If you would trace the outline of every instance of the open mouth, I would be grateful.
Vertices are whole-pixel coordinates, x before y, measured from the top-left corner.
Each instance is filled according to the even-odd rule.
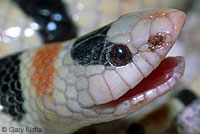
[[[185,65],[184,58],[182,57],[167,57],[169,58],[165,58],[157,68],[148,76],[140,82],[137,86],[130,90],[122,96],[116,100],[109,102],[109,104],[117,105],[123,102],[128,101],[134,101],[140,103],[141,101],[142,100],[138,101],[137,99],[137,96],[143,96],[142,103],[145,101],[147,102],[152,101],[157,97],[155,96],[160,96],[172,89],[179,80],[183,74]]]
[[[184,24],[185,20],[185,14],[177,10],[162,10],[156,13],[155,13],[148,18],[141,19],[129,33],[131,45],[127,44],[133,55],[132,54],[131,62],[127,64],[127,66],[120,67],[113,70],[106,71],[101,75],[92,77],[90,81],[98,80],[94,87],[91,83],[90,90],[91,95],[94,99],[97,106],[111,108],[115,109],[113,113],[115,115],[125,115],[122,113],[130,113],[138,110],[142,107],[146,105],[154,100],[159,97],[163,95],[173,88],[180,79],[183,74],[185,65],[184,58],[182,57],[173,57],[165,58],[165,57],[175,42]]]

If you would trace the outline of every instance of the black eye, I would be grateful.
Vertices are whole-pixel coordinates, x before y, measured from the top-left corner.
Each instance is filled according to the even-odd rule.
[[[132,57],[132,53],[130,51],[127,46],[123,45],[113,45],[109,52],[109,61],[115,66],[122,66],[128,64],[130,62],[131,62]]]

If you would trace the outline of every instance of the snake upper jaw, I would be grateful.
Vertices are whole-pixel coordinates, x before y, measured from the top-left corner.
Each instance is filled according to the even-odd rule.
[[[98,119],[102,121],[106,121],[115,119],[123,117],[135,112],[152,102],[159,97],[163,96],[164,95],[172,89],[178,82],[181,78],[184,72],[185,66],[185,61],[183,57],[169,57],[165,59],[164,59],[158,67],[146,78],[141,81],[137,86],[132,89],[131,89],[122,96],[119,98],[113,101],[104,104],[93,106],[93,108],[98,114],[99,112],[99,117]]]
[[[178,56],[176,57],[171,57],[165,58],[157,68],[147,77],[140,82],[137,86],[132,89],[131,89],[125,94],[118,99],[107,104],[116,105],[118,105],[123,102],[123,103],[126,101],[130,101],[135,104],[133,105],[138,105],[141,103],[148,103],[154,100],[156,97],[164,95],[166,93],[172,89],[180,79],[182,76],[184,72],[185,66],[185,61],[183,57]]]

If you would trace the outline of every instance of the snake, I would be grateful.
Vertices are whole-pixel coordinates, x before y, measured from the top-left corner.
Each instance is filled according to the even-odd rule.
[[[49,44],[15,53],[4,57],[0,60],[1,64],[0,71],[1,75],[0,80],[0,94],[1,102],[0,125],[3,131],[9,133],[60,133],[69,134],[81,128],[89,125],[118,119],[135,112],[166,93],[171,90],[180,79],[184,71],[185,62],[183,57],[172,57],[164,58],[175,42],[180,32],[185,20],[185,14],[179,10],[171,9],[158,9],[138,12],[133,12],[122,16],[118,19],[100,28],[89,33],[66,42],[49,43]]]

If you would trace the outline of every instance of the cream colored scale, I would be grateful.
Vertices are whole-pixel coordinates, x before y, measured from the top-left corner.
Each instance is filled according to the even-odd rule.
[[[38,46],[42,44],[41,40],[36,30],[39,28],[37,24],[35,23],[22,12],[14,3],[9,0],[0,0],[0,57],[16,52],[21,51],[25,49],[34,47]]]

